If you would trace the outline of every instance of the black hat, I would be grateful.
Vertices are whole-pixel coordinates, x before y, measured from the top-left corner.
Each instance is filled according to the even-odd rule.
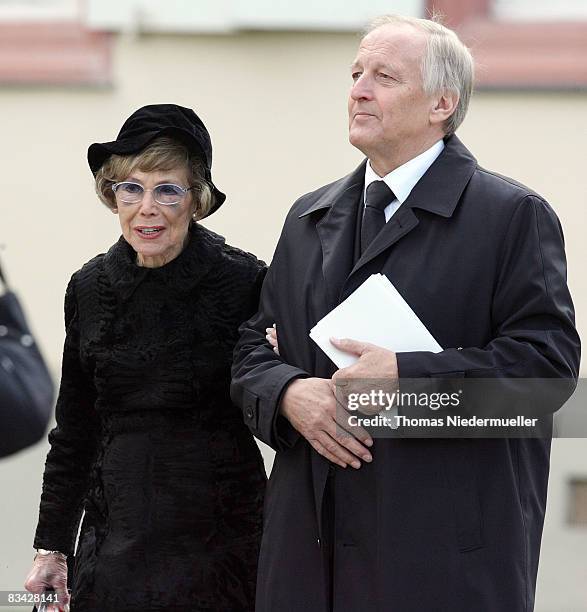
[[[152,141],[161,136],[168,136],[176,139],[185,145],[191,153],[200,157],[204,163],[206,178],[212,189],[214,197],[214,203],[208,215],[214,212],[225,202],[226,196],[216,188],[211,179],[212,151],[211,139],[207,130],[203,123],[193,110],[173,104],[156,104],[142,107],[133,113],[124,123],[115,141],[103,143],[92,143],[88,149],[88,161],[94,176],[111,154],[128,155],[140,152]]]

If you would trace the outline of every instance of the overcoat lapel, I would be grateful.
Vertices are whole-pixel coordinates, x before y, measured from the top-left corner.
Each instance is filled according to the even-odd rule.
[[[389,248],[418,225],[418,219],[411,208],[407,205],[407,200],[397,211],[395,214],[385,225],[353,267],[351,274],[364,266],[381,253]]]
[[[338,304],[343,285],[353,266],[356,210],[361,197],[364,183],[365,161],[356,170],[328,188],[312,207],[300,215],[301,218],[320,210],[326,211],[316,223],[316,230],[318,234],[322,251],[322,271],[329,302],[328,306],[331,310]]]

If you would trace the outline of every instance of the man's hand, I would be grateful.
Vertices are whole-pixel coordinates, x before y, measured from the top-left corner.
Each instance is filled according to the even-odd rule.
[[[341,403],[345,403],[343,398],[347,398],[349,393],[369,393],[373,387],[373,383],[368,379],[377,379],[376,385],[378,391],[390,393],[397,390],[398,382],[398,370],[396,354],[390,350],[368,343],[350,339],[341,339],[331,338],[330,342],[338,349],[358,356],[358,361],[351,366],[339,370],[333,375],[332,380],[338,393],[337,397]],[[378,405],[363,405],[359,410],[365,414],[371,415],[379,413],[382,408]]]
[[[331,338],[330,341],[337,349],[359,356],[358,362],[349,367],[338,370],[333,376],[332,380],[337,382],[346,379],[377,378],[382,379],[398,379],[398,370],[396,354],[393,351],[368,343],[350,339],[341,339]]]
[[[374,443],[368,433],[361,427],[350,427],[341,414],[341,409],[337,409],[336,401],[333,392],[333,386],[330,380],[319,378],[295,379],[286,389],[281,402],[281,413],[301,435],[305,437],[316,451],[332,462],[344,468],[350,465],[357,469],[361,466],[359,459],[370,462],[373,458],[365,446],[370,446]]]

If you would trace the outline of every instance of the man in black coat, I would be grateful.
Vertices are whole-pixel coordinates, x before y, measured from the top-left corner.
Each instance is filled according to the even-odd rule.
[[[466,114],[473,78],[472,57],[453,32],[431,21],[390,17],[377,19],[361,42],[353,67],[349,107],[350,140],[368,159],[347,176],[298,199],[288,216],[262,291],[259,313],[241,327],[241,339],[235,351],[232,393],[253,433],[277,451],[267,493],[257,589],[257,612],[364,612],[525,612],[532,611],[547,488],[550,442],[544,438],[430,439],[374,439],[362,430],[352,436],[339,436],[333,383],[355,378],[401,379],[492,378],[575,379],[578,373],[580,346],[567,284],[562,230],[554,212],[544,199],[519,183],[482,169],[454,133]],[[445,350],[397,352],[348,339],[332,343],[359,358],[355,365],[339,370],[308,337],[309,329],[374,273],[384,273]],[[266,342],[265,329],[277,323],[280,356]],[[560,407],[565,397],[549,406],[551,413]]]

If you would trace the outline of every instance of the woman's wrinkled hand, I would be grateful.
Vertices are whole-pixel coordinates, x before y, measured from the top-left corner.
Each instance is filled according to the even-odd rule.
[[[41,594],[52,589],[58,597],[59,605],[51,604],[46,607],[47,612],[60,612],[69,610],[69,594],[67,588],[67,564],[65,555],[58,553],[53,553],[44,555],[37,554],[33,562],[32,568],[26,578],[24,586],[27,591],[37,594]]]
[[[266,338],[269,343],[273,348],[274,351],[278,356],[279,354],[278,342],[277,337],[276,324],[274,323],[272,327],[266,329]]]

